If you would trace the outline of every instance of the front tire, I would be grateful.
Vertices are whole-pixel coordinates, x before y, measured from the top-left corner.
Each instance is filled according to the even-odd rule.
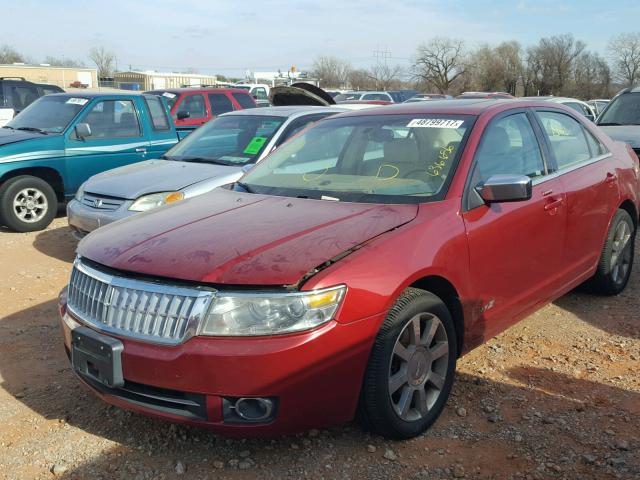
[[[358,417],[368,429],[387,438],[398,439],[412,438],[422,433],[433,424],[443,410],[452,387],[457,359],[457,346],[456,333],[451,314],[441,299],[429,292],[414,288],[410,288],[404,291],[390,311],[375,340],[365,375],[358,410]]]
[[[8,180],[0,186],[0,222],[16,232],[29,232],[43,230],[52,222],[56,214],[58,206],[57,198],[54,190],[47,182],[39,178],[27,175],[23,175]]]
[[[626,288],[631,274],[634,258],[636,229],[633,220],[627,211],[621,209],[616,212],[608,232],[596,273],[591,282],[592,289],[597,293],[611,296],[619,294]]]

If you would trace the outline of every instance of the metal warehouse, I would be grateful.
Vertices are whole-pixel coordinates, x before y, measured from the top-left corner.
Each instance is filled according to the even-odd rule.
[[[5,77],[19,77],[32,82],[56,85],[64,89],[70,87],[72,84],[85,85],[89,88],[98,87],[97,70],[92,68],[58,67],[47,65],[7,64],[2,64],[0,67],[0,78]]]
[[[115,83],[119,88],[135,90],[147,90],[171,88],[178,88],[187,86],[216,85],[218,77],[200,74],[176,73],[164,73],[152,71],[128,71],[128,72],[116,72],[113,77]]]

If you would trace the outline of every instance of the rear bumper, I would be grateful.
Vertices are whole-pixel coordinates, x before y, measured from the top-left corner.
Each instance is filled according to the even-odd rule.
[[[331,322],[315,330],[299,334],[273,337],[237,338],[194,337],[180,345],[168,347],[116,337],[123,343],[122,367],[125,384],[121,389],[112,389],[81,376],[84,383],[103,400],[117,406],[176,422],[207,427],[229,436],[254,436],[287,434],[346,422],[353,418],[357,404],[362,380],[372,343],[383,315],[379,315],[348,324]],[[237,423],[224,414],[231,398],[256,397],[274,399],[277,405],[276,416],[267,423]],[[61,302],[62,326],[66,351],[70,351],[72,329],[79,324],[66,311],[65,305]]]
[[[92,208],[85,205],[74,199],[67,204],[67,214],[68,222],[75,237],[80,238],[100,227],[121,219],[126,218],[136,213],[128,210],[132,201],[126,201],[119,209],[112,211],[106,211]]]

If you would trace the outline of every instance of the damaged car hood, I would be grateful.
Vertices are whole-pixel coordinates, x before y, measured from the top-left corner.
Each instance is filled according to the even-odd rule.
[[[77,248],[80,256],[115,269],[153,276],[216,284],[257,285],[294,285],[316,267],[370,239],[411,221],[417,214],[418,206],[414,204],[394,205],[351,203],[249,194],[219,189],[203,195],[103,227],[85,238]]]

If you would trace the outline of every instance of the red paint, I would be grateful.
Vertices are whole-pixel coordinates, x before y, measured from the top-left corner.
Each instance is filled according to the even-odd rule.
[[[360,247],[308,279],[300,288],[306,290],[344,284],[349,288],[335,320],[311,332],[283,336],[252,338],[210,338],[196,337],[177,347],[163,347],[124,339],[123,365],[125,378],[135,382],[208,395],[209,426],[231,435],[277,434],[348,421],[354,414],[363,374],[373,340],[390,307],[405,288],[426,277],[439,277],[454,286],[464,314],[463,352],[470,349],[578,285],[594,273],[607,229],[616,210],[627,200],[638,212],[638,158],[624,145],[616,143],[568,107],[540,102],[517,101],[493,103],[410,104],[377,111],[353,112],[346,116],[418,113],[466,113],[478,116],[444,201],[414,205],[375,205],[264,196],[221,190],[96,230],[79,245],[79,255],[113,268],[159,277],[231,285],[297,285],[306,272],[352,247]],[[587,127],[612,152],[610,157],[534,186],[530,201],[482,206],[464,213],[461,201],[474,154],[489,122],[501,112],[530,107],[563,111]],[[220,396],[277,396],[281,403],[276,423],[258,427],[234,426],[221,423]],[[104,398],[113,404],[144,411],[118,399]],[[183,421],[167,415],[159,415],[173,421]]]

